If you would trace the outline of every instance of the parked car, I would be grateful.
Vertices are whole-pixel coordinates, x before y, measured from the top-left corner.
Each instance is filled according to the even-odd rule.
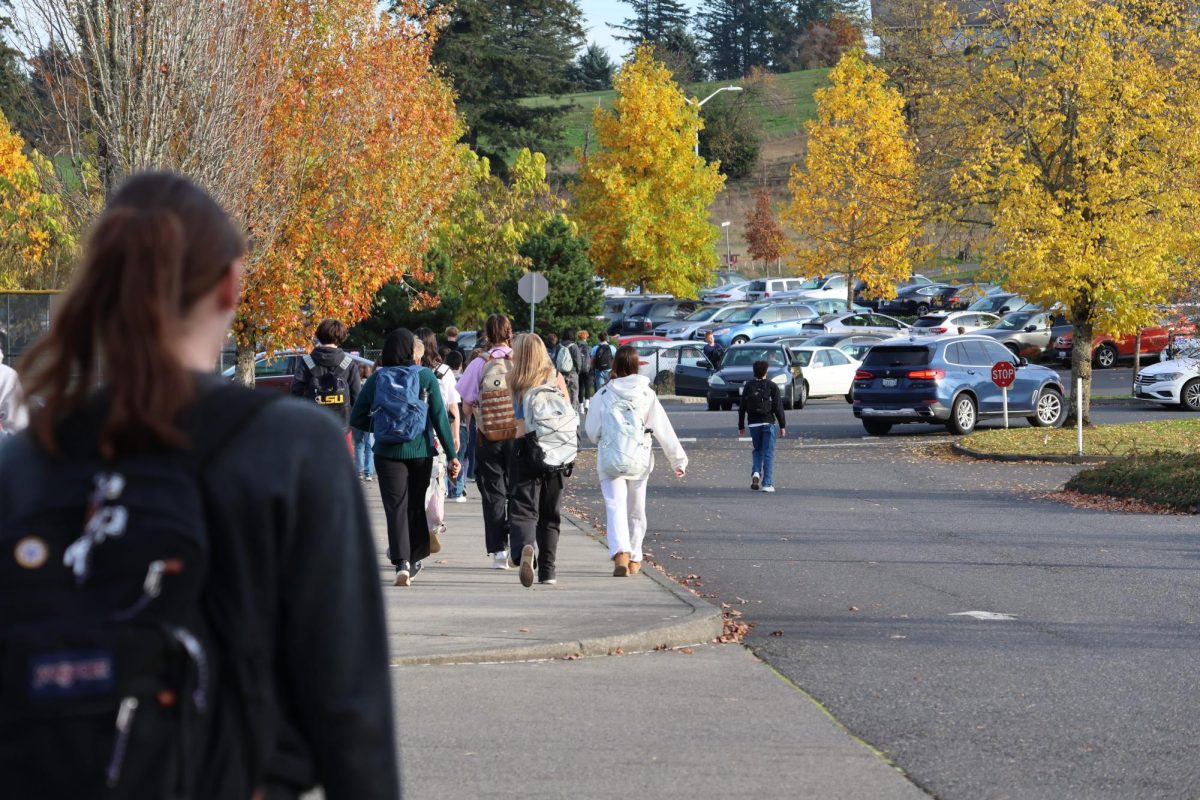
[[[656,327],[655,334],[676,340],[682,340],[702,338],[696,335],[702,328],[706,329],[724,320],[740,309],[746,308],[746,304],[729,304],[718,306],[707,306],[699,309],[684,319],[662,323]]]
[[[986,295],[970,305],[967,310],[977,312],[983,312],[1001,315],[1020,310],[1026,310],[1028,305],[1025,299],[1018,295],[1006,292],[999,292]]]
[[[698,384],[702,378],[706,385],[707,406],[709,410],[730,409],[739,401],[742,388],[745,382],[753,378],[753,362],[760,360],[768,361],[767,377],[780,387],[785,408],[804,407],[803,376],[799,361],[793,358],[790,349],[780,344],[761,344],[753,343],[733,346],[726,351],[719,369],[682,363],[675,369],[676,393],[696,395]]]
[[[843,397],[851,403],[854,379],[861,362],[851,357],[839,348],[818,346],[789,347],[794,361],[800,364],[804,381],[801,390],[801,396],[806,403],[809,398],[830,397]]]
[[[812,299],[804,299],[800,297],[801,292],[785,292],[774,296],[765,302],[795,303],[810,306],[821,315],[849,311],[871,311],[868,307],[857,305],[849,307],[844,299],[840,298]]]
[[[870,435],[885,435],[895,424],[921,422],[946,425],[953,434],[967,434],[974,429],[979,419],[1003,415],[1003,392],[991,381],[991,370],[995,363],[1006,361],[1014,364],[1016,379],[1008,391],[1009,416],[1026,417],[1032,426],[1059,427],[1065,418],[1064,387],[1056,371],[1027,363],[992,338],[969,334],[965,336],[901,339],[876,344],[867,354],[854,380],[854,413]]]
[[[621,320],[632,307],[648,301],[673,299],[673,295],[667,294],[625,294],[606,298],[603,303],[602,319],[607,325],[608,332],[615,335],[620,332],[619,324]]]
[[[912,285],[898,289],[896,297],[889,299],[880,300],[877,306],[879,311],[889,314],[911,316],[922,316],[927,313],[933,308],[937,298],[946,284],[925,284],[923,285]]]
[[[823,334],[806,338],[802,344],[809,346],[834,347],[841,350],[855,360],[861,361],[866,352],[875,344],[892,338],[883,334],[836,334]]]
[[[301,359],[311,351],[287,350],[276,352],[270,355],[264,352],[257,354],[255,360],[255,389],[272,390],[288,393],[291,389],[294,375]],[[351,353],[351,357],[359,367],[372,367],[374,362],[359,355]],[[223,371],[222,376],[230,380],[235,380],[236,365]]]
[[[664,374],[673,373],[681,361],[686,359],[690,362],[695,362],[699,359],[707,360],[703,353],[703,346],[695,342],[664,341],[643,339],[632,343],[639,355],[639,374],[646,376],[656,388],[662,381]]]
[[[908,330],[910,326],[903,322],[892,317],[876,313],[850,312],[823,316],[804,323],[801,327],[805,332],[820,333],[881,333],[889,335],[895,335]]]
[[[847,294],[847,277],[839,273],[827,276],[808,280],[793,293],[801,300],[845,299]]]
[[[619,335],[629,335],[653,333],[658,325],[668,322],[679,322],[700,308],[700,301],[671,299],[667,300],[648,301],[629,307],[620,323]]]
[[[699,292],[700,300],[706,303],[721,303],[742,302],[748,299],[747,295],[752,281],[737,281]]]
[[[1165,320],[1158,325],[1141,329],[1140,353],[1142,357],[1156,358],[1165,350],[1173,337],[1191,337],[1197,333],[1196,325],[1184,316]],[[1106,334],[1095,334],[1092,346],[1092,364],[1100,370],[1115,367],[1119,359],[1133,359],[1139,347],[1136,333],[1117,337]],[[1054,355],[1058,361],[1070,361],[1073,345],[1073,329],[1056,337],[1053,346]]]
[[[712,330],[716,341],[724,347],[744,343],[760,336],[779,335],[795,335],[801,332],[801,323],[816,316],[816,311],[807,305],[763,303],[746,307],[726,318],[718,325],[700,329],[698,338],[703,338],[707,330]]]
[[[993,314],[979,312],[953,311],[954,312],[931,313],[918,318],[912,325],[912,332],[917,335],[939,335],[965,333],[971,333],[981,329],[993,327],[1000,322],[1000,318]]]
[[[982,329],[976,332],[994,338],[1018,356],[1032,359],[1039,359],[1051,353],[1052,344],[1055,338],[1069,328],[1061,314],[1042,311],[1028,310],[1007,313],[994,327]]]
[[[872,310],[879,310],[879,305],[885,299],[871,295],[866,292],[866,281],[858,280],[855,285],[854,303],[866,307]],[[899,295],[902,291],[932,285],[936,282],[921,274],[913,274],[907,279],[895,284],[895,294]]]
[[[759,302],[782,292],[800,290],[805,282],[799,278],[766,278],[752,281],[747,291],[745,299],[750,302]]]
[[[950,311],[968,309],[971,305],[987,295],[994,287],[988,284],[973,283],[964,285],[948,286],[944,287],[934,299],[934,308]]]
[[[1178,405],[1187,410],[1200,411],[1200,345],[1193,344],[1183,349],[1172,358],[1147,367],[1139,372],[1135,379],[1134,397],[1163,405]]]

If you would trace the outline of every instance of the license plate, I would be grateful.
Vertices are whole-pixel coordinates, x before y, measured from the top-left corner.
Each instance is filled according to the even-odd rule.
[[[884,378],[881,383],[883,387],[893,387],[897,386],[898,380],[897,378]]]

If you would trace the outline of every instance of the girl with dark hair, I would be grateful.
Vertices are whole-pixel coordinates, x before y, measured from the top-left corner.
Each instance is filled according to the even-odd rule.
[[[417,332],[424,347],[423,366],[431,370],[439,382],[456,453],[461,450],[459,428],[459,406],[460,400],[456,387],[456,377],[450,367],[444,363],[438,348],[434,332],[428,328],[421,328]],[[441,551],[440,535],[445,531],[445,503],[447,495],[447,457],[444,451],[438,448],[433,460],[431,480],[425,496],[425,507],[431,542],[431,554]]]
[[[613,577],[623,577],[639,573],[643,557],[642,545],[647,525],[645,509],[647,482],[653,467],[651,436],[659,442],[677,478],[684,477],[688,461],[666,413],[646,377],[639,374],[639,355],[632,345],[624,345],[617,349],[613,362],[612,378],[592,399],[586,419],[586,431],[590,439],[598,444],[597,462],[606,509],[608,543],[614,566]]]
[[[134,176],[115,193],[90,233],[79,269],[46,334],[24,359],[27,391],[40,400],[29,429],[0,447],[0,544],[17,558],[0,559],[0,652],[74,673],[73,692],[52,692],[31,673],[30,692],[46,689],[34,704],[14,702],[17,686],[6,687],[0,731],[0,767],[6,794],[15,797],[179,796],[236,800],[257,796],[293,798],[322,783],[329,798],[399,798],[384,618],[370,523],[337,421],[315,405],[230,385],[212,373],[236,312],[246,243],[224,212],[205,192],[181,176],[158,173]]]
[[[375,429],[375,465],[380,493],[386,516],[389,545],[388,556],[395,569],[394,586],[409,586],[422,567],[422,560],[433,552],[424,501],[432,473],[434,450],[431,433],[436,435],[449,459],[450,475],[457,475],[459,464],[439,385],[432,371],[418,364],[424,356],[424,346],[409,329],[401,328],[392,332],[386,339],[381,358],[381,366],[362,388],[351,415],[351,427],[369,428],[377,411],[376,387],[386,370],[415,370],[421,395],[428,407],[425,433],[398,445],[380,441],[380,429]]]

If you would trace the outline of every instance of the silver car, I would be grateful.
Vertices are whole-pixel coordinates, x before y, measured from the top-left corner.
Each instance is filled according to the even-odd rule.
[[[735,312],[748,306],[742,303],[732,303],[727,305],[717,306],[710,306],[699,309],[684,319],[661,323],[654,329],[654,334],[676,340],[700,339],[699,331],[720,322]]]
[[[908,332],[911,327],[900,320],[881,314],[870,312],[845,312],[827,315],[806,322],[801,326],[803,331],[815,334],[824,333],[876,333],[895,335]]]

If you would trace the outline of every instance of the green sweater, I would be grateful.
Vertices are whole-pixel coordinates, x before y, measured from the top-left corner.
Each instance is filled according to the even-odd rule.
[[[420,387],[426,394],[429,407],[429,420],[449,461],[457,457],[447,415],[438,380],[429,368],[421,368],[420,373]],[[434,453],[428,436],[421,436],[414,440],[401,444],[382,444],[376,439],[373,450],[376,455],[392,460],[402,460],[432,457]],[[376,375],[373,374],[362,387],[351,412],[350,426],[359,430],[372,431],[371,412],[374,406]]]

